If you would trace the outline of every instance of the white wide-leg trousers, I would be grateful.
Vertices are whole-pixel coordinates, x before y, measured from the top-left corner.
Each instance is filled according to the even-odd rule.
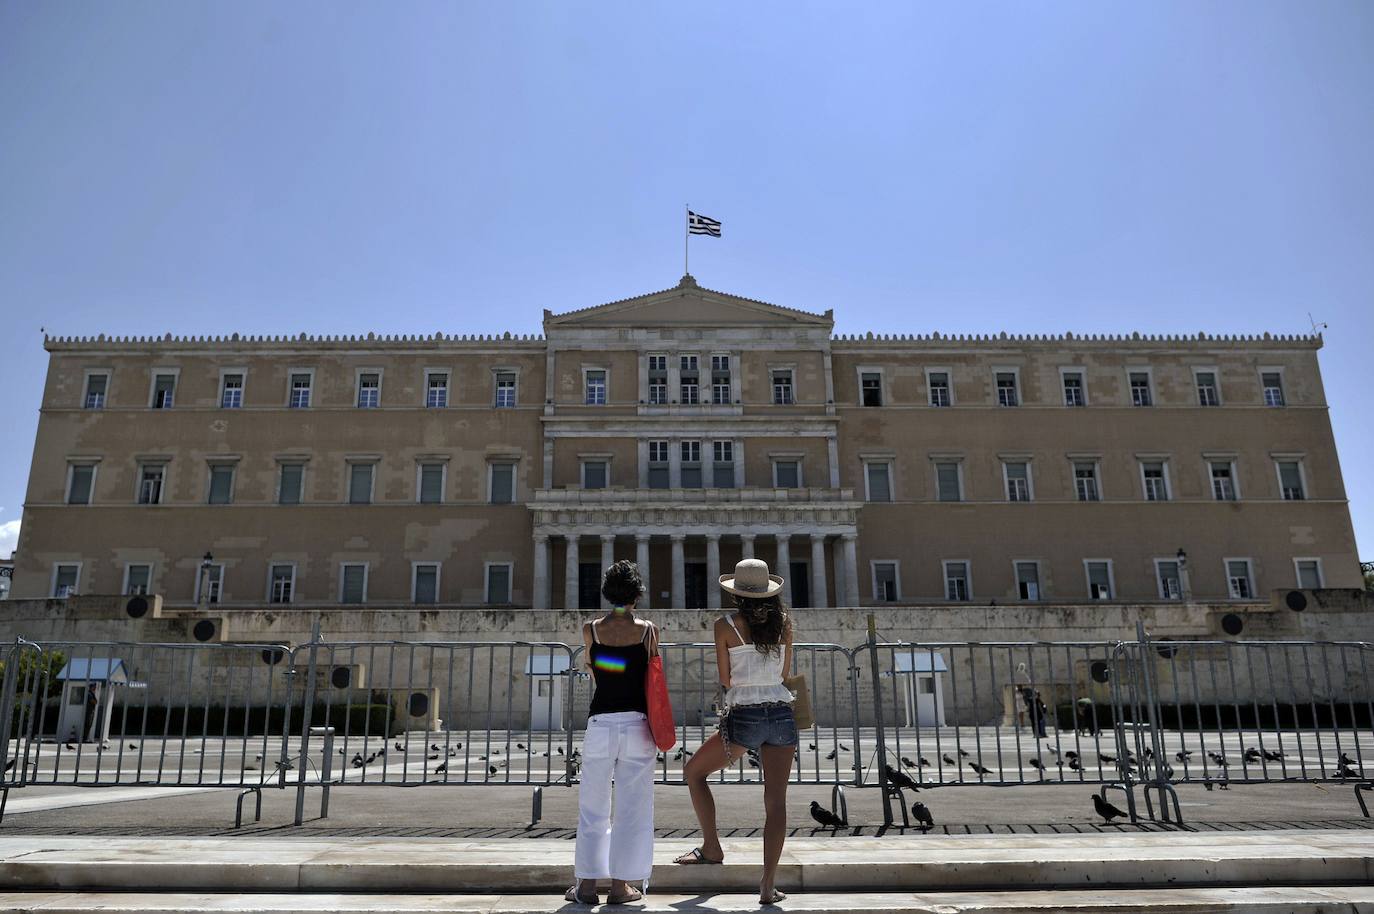
[[[653,780],[657,752],[645,715],[637,712],[617,712],[590,717],[582,750],[581,781],[579,791],[579,815],[575,848],[575,878],[580,879],[648,880],[652,866],[654,801]],[[614,815],[612,811],[612,788],[614,783]]]

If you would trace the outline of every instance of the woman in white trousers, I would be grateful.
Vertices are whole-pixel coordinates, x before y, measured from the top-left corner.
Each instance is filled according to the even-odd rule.
[[[647,720],[645,681],[649,658],[658,651],[657,629],[650,622],[636,618],[634,608],[645,589],[635,563],[620,561],[610,567],[603,578],[602,593],[613,608],[607,615],[583,626],[586,665],[595,683],[581,757],[578,824],[575,851],[575,884],[564,894],[567,901],[591,905],[599,904],[598,880],[611,880],[607,903],[618,904],[641,900],[652,868],[654,770],[658,753]]]

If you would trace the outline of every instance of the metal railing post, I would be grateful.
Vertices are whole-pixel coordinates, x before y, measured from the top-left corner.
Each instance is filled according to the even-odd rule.
[[[317,664],[317,654],[320,637],[320,620],[318,614],[314,618],[308,653],[305,690],[303,700],[296,800],[294,824],[298,826],[303,823],[310,730],[313,704],[315,699]],[[284,722],[284,739],[289,739],[290,723],[289,719]],[[293,650],[292,662],[294,668],[295,658]]]
[[[882,691],[880,678],[875,614],[870,613],[867,618],[867,640],[872,668],[871,673],[874,690],[874,704],[876,731],[875,746],[875,766],[878,770],[878,780],[883,799],[883,810],[884,826],[892,826],[894,821],[886,773],[887,764],[885,726],[882,704]],[[857,705],[857,680],[854,685]],[[855,752],[858,759],[858,747],[856,743]],[[861,773],[855,773],[861,777]]]

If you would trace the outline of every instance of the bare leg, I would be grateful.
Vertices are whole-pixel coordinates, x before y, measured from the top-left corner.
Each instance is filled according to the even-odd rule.
[[[720,844],[717,829],[715,804],[708,782],[709,777],[729,764],[719,732],[708,739],[692,757],[684,769],[684,777],[688,785],[693,805],[702,833],[701,852],[708,860],[717,861],[723,859],[723,850]]]
[[[773,893],[776,874],[786,835],[786,795],[796,747],[763,745],[760,750],[761,764],[764,780],[764,799],[765,813],[763,877],[760,884],[760,899],[768,904]]]

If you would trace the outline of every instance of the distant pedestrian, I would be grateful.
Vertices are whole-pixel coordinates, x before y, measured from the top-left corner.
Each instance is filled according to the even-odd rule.
[[[1021,694],[1033,731],[1038,738],[1046,738],[1046,707],[1041,699],[1039,692],[1025,685],[1021,690]]]
[[[99,735],[95,728],[98,714],[99,700],[97,692],[98,687],[93,683],[87,683],[83,733],[83,741],[99,741]]]

